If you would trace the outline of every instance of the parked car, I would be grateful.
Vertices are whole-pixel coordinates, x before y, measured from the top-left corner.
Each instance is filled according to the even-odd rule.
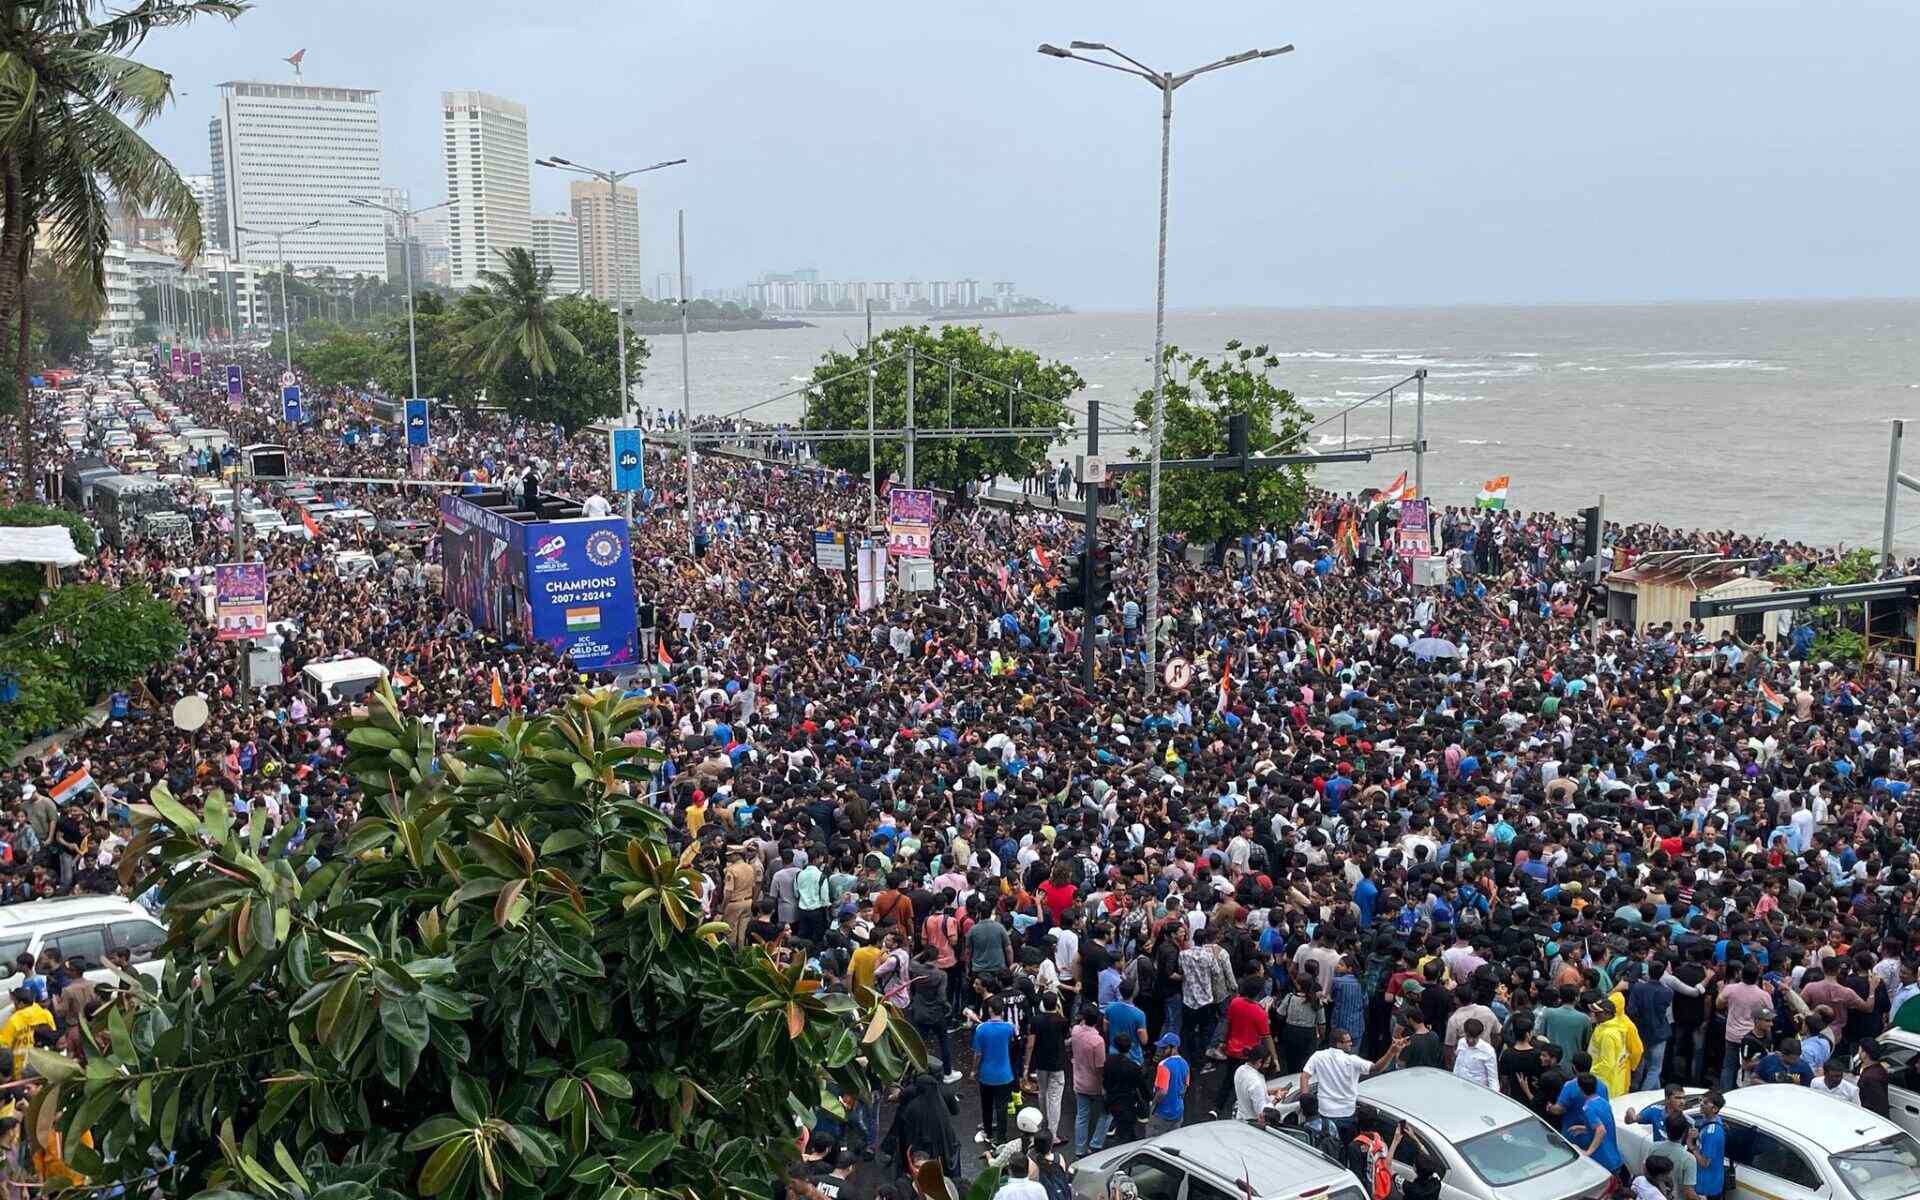
[[[1726,1156],[1733,1169],[1733,1189],[1727,1200],[1895,1200],[1920,1194],[1920,1141],[1890,1121],[1850,1103],[1814,1093],[1802,1085],[1761,1083],[1727,1092],[1722,1117],[1726,1133]],[[1646,1125],[1627,1125],[1625,1112],[1663,1103],[1659,1092],[1640,1092],[1612,1099],[1621,1153],[1628,1165],[1638,1171],[1653,1143]],[[1685,1101],[1689,1113],[1698,1105],[1700,1092],[1692,1092]]]
[[[1920,1035],[1897,1029],[1889,1029],[1877,1038],[1889,1076],[1889,1115],[1891,1120],[1916,1138],[1920,1138]],[[1851,1073],[1847,1076],[1857,1082],[1857,1076]]]
[[[1389,1141],[1403,1123],[1407,1131],[1395,1156],[1394,1173],[1403,1182],[1413,1177],[1423,1157],[1442,1173],[1442,1200],[1590,1200],[1606,1191],[1611,1177],[1605,1169],[1581,1154],[1559,1133],[1518,1101],[1442,1070],[1422,1066],[1367,1076],[1358,1086],[1358,1126]],[[1289,1100],[1281,1105],[1283,1111],[1298,1104]]]
[[[1245,1176],[1253,1186],[1254,1200],[1362,1200],[1365,1194],[1357,1179],[1343,1166],[1291,1136],[1238,1121],[1212,1121],[1183,1127],[1154,1137],[1089,1154],[1072,1165],[1072,1184],[1075,1200],[1107,1200],[1109,1178],[1123,1169],[1133,1181],[1142,1200],[1242,1200],[1243,1192],[1237,1181]]]

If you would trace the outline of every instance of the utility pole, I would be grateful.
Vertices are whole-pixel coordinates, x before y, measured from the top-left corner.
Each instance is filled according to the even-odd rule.
[[[683,393],[683,451],[686,489],[685,514],[690,560],[697,550],[694,529],[694,503],[695,481],[690,409],[689,336],[689,319],[687,291],[686,252],[684,232],[684,210],[677,210],[677,240],[679,275]],[[624,324],[616,321],[621,338],[624,343]]]
[[[1089,468],[1099,451],[1100,401],[1091,398],[1087,403],[1087,457],[1078,475],[1085,494],[1085,511],[1084,524],[1086,548],[1082,563],[1084,589],[1081,678],[1082,688],[1090,694],[1095,684],[1096,652],[1095,636],[1099,602],[1094,584],[1097,548],[1099,544],[1098,509],[1101,486],[1089,477]]]
[[[915,346],[909,341],[906,357],[906,380],[904,462],[904,485],[911,489],[915,484]]]
[[[875,451],[874,418],[876,369],[872,358],[872,317],[871,300],[866,303],[866,341],[863,354],[867,361],[867,422],[869,461],[868,475],[869,507],[868,527],[871,528],[877,519],[877,473]]]

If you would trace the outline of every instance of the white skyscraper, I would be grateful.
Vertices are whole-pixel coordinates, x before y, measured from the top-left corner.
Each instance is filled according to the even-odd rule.
[[[547,292],[552,296],[574,295],[582,290],[580,240],[578,224],[570,214],[538,214],[532,217],[532,251],[537,265],[554,269]]]
[[[515,247],[532,250],[531,174],[525,106],[479,91],[443,91],[443,148],[447,171],[449,268],[452,286],[460,290],[473,285],[481,271],[501,269],[504,252]]]
[[[286,83],[231,81],[220,85],[219,113],[210,127],[214,216],[221,233],[219,242],[249,261],[278,267],[274,240],[238,230],[239,225],[262,231],[287,230],[317,219],[321,225],[285,239],[284,257],[299,273],[329,268],[343,275],[361,274],[386,278],[386,247],[381,212],[349,203],[381,196],[381,130],[375,90]]]
[[[410,211],[412,207],[409,189],[388,185],[382,186],[380,200],[387,207],[403,211]],[[385,228],[385,236],[390,239],[396,239],[402,236],[401,219],[383,211],[382,216]],[[412,229],[417,233],[418,218],[414,218]]]

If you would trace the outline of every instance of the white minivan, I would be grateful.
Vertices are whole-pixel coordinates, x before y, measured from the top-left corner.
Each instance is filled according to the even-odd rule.
[[[0,1022],[12,1013],[11,992],[23,978],[14,963],[22,953],[38,958],[43,950],[51,950],[64,961],[81,956],[92,966],[86,977],[97,983],[111,982],[116,976],[104,966],[108,951],[126,948],[137,971],[158,980],[165,964],[158,951],[167,938],[167,927],[134,902],[118,896],[78,896],[0,906],[0,970],[6,973],[0,984]]]

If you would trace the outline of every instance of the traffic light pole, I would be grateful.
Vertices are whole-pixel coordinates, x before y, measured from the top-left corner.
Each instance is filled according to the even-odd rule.
[[[1085,538],[1086,546],[1081,565],[1083,589],[1082,686],[1091,695],[1095,680],[1096,652],[1096,621],[1100,601],[1094,585],[1097,547],[1099,543],[1098,512],[1101,484],[1086,478],[1087,472],[1083,466],[1081,481],[1085,496]],[[1099,451],[1100,402],[1090,399],[1087,403],[1087,458],[1089,465]]]

